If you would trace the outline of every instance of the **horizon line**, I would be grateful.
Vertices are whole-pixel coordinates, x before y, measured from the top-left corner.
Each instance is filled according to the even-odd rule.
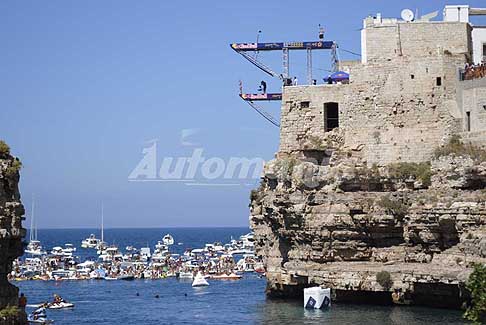
[[[118,226],[112,227],[104,227],[105,230],[110,229],[159,229],[174,228],[172,229],[179,228],[234,228],[250,228],[249,224],[244,226],[240,225],[238,226],[156,226],[158,227],[150,226],[144,226],[140,227],[136,226],[124,226],[116,227]],[[99,227],[61,227],[57,228],[49,227],[43,228],[37,228],[37,230],[73,230],[94,229],[102,229]],[[29,228],[24,228],[27,230],[32,230]]]

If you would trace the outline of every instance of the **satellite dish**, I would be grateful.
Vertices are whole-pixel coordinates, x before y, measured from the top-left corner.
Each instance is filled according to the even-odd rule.
[[[401,18],[406,21],[409,22],[413,21],[414,19],[414,14],[412,10],[408,9],[405,9],[401,11]]]

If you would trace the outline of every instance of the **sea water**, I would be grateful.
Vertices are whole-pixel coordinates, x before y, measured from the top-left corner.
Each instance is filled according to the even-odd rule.
[[[55,324],[239,324],[371,324],[463,324],[460,311],[415,307],[402,307],[338,304],[334,303],[329,310],[304,310],[302,301],[292,301],[270,300],[265,297],[265,279],[253,273],[247,273],[242,280],[234,281],[209,280],[210,285],[206,287],[192,288],[191,281],[172,278],[155,280],[113,281],[94,280],[72,281],[23,281],[14,283],[27,295],[29,305],[51,300],[55,292],[67,300],[75,303],[75,308],[68,310],[48,310],[48,318],[55,320]],[[122,251],[129,245],[139,248],[148,245],[152,250],[158,240],[168,233],[174,237],[175,243],[171,250],[181,253],[187,248],[201,248],[206,243],[221,242],[226,243],[250,231],[246,228],[182,228],[152,229],[105,229],[105,240],[110,244],[116,244]],[[38,236],[46,249],[72,242],[77,248],[75,254],[80,256],[81,261],[97,256],[94,250],[80,248],[81,240],[94,233],[99,237],[99,230],[91,229],[74,229],[59,230],[39,230]]]

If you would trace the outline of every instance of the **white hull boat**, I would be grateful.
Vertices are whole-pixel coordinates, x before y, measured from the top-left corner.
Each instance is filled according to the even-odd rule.
[[[55,323],[53,322],[55,321],[42,318],[38,318],[40,319],[28,319],[28,323],[35,324],[50,324]]]
[[[172,236],[170,234],[166,234],[163,238],[163,241],[164,245],[169,246],[174,244],[174,240]]]
[[[50,302],[52,303],[48,303],[46,308],[49,309],[62,309],[73,308],[74,306],[74,304],[73,303],[65,302],[55,303],[57,302]],[[38,304],[36,305],[27,305],[27,307],[39,308],[40,307],[44,305],[45,304]]]
[[[209,284],[201,273],[198,273],[194,279],[193,284],[192,282],[192,287],[196,287],[209,286]]]
[[[182,279],[193,279],[194,277],[192,272],[180,272],[179,274],[179,278]]]
[[[74,304],[73,303],[65,302],[61,302],[59,303],[53,303],[49,304],[47,308],[50,309],[62,309],[73,308],[74,306]]]

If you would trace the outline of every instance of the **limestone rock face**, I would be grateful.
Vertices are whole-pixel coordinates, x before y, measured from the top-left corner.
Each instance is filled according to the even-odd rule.
[[[472,269],[472,263],[486,263],[486,182],[484,176],[484,163],[477,163],[466,157],[444,157],[428,165],[432,174],[431,179],[403,178],[386,172],[386,166],[367,167],[362,155],[359,151],[340,148],[332,153],[329,166],[322,166],[305,160],[301,154],[284,156],[268,163],[259,189],[252,193],[250,224],[255,233],[256,253],[263,258],[268,278],[267,293],[275,297],[301,297],[303,287],[322,285],[332,288],[336,300],[391,303],[391,291],[402,290],[408,302],[416,304],[457,307],[468,297],[463,285]],[[384,285],[377,280],[377,274],[383,271],[389,273],[392,283]]]
[[[12,261],[23,254],[23,245],[22,240],[25,236],[26,230],[22,227],[22,223],[24,212],[24,208],[20,200],[20,196],[18,188],[20,163],[17,159],[11,156],[6,146],[2,142],[4,150],[0,154],[0,310],[8,306],[18,306],[18,288],[8,282],[7,275],[11,271]],[[18,324],[26,324],[25,313],[22,312],[18,319],[13,323]],[[0,324],[6,321],[0,319]],[[13,324],[10,320],[7,324]]]

